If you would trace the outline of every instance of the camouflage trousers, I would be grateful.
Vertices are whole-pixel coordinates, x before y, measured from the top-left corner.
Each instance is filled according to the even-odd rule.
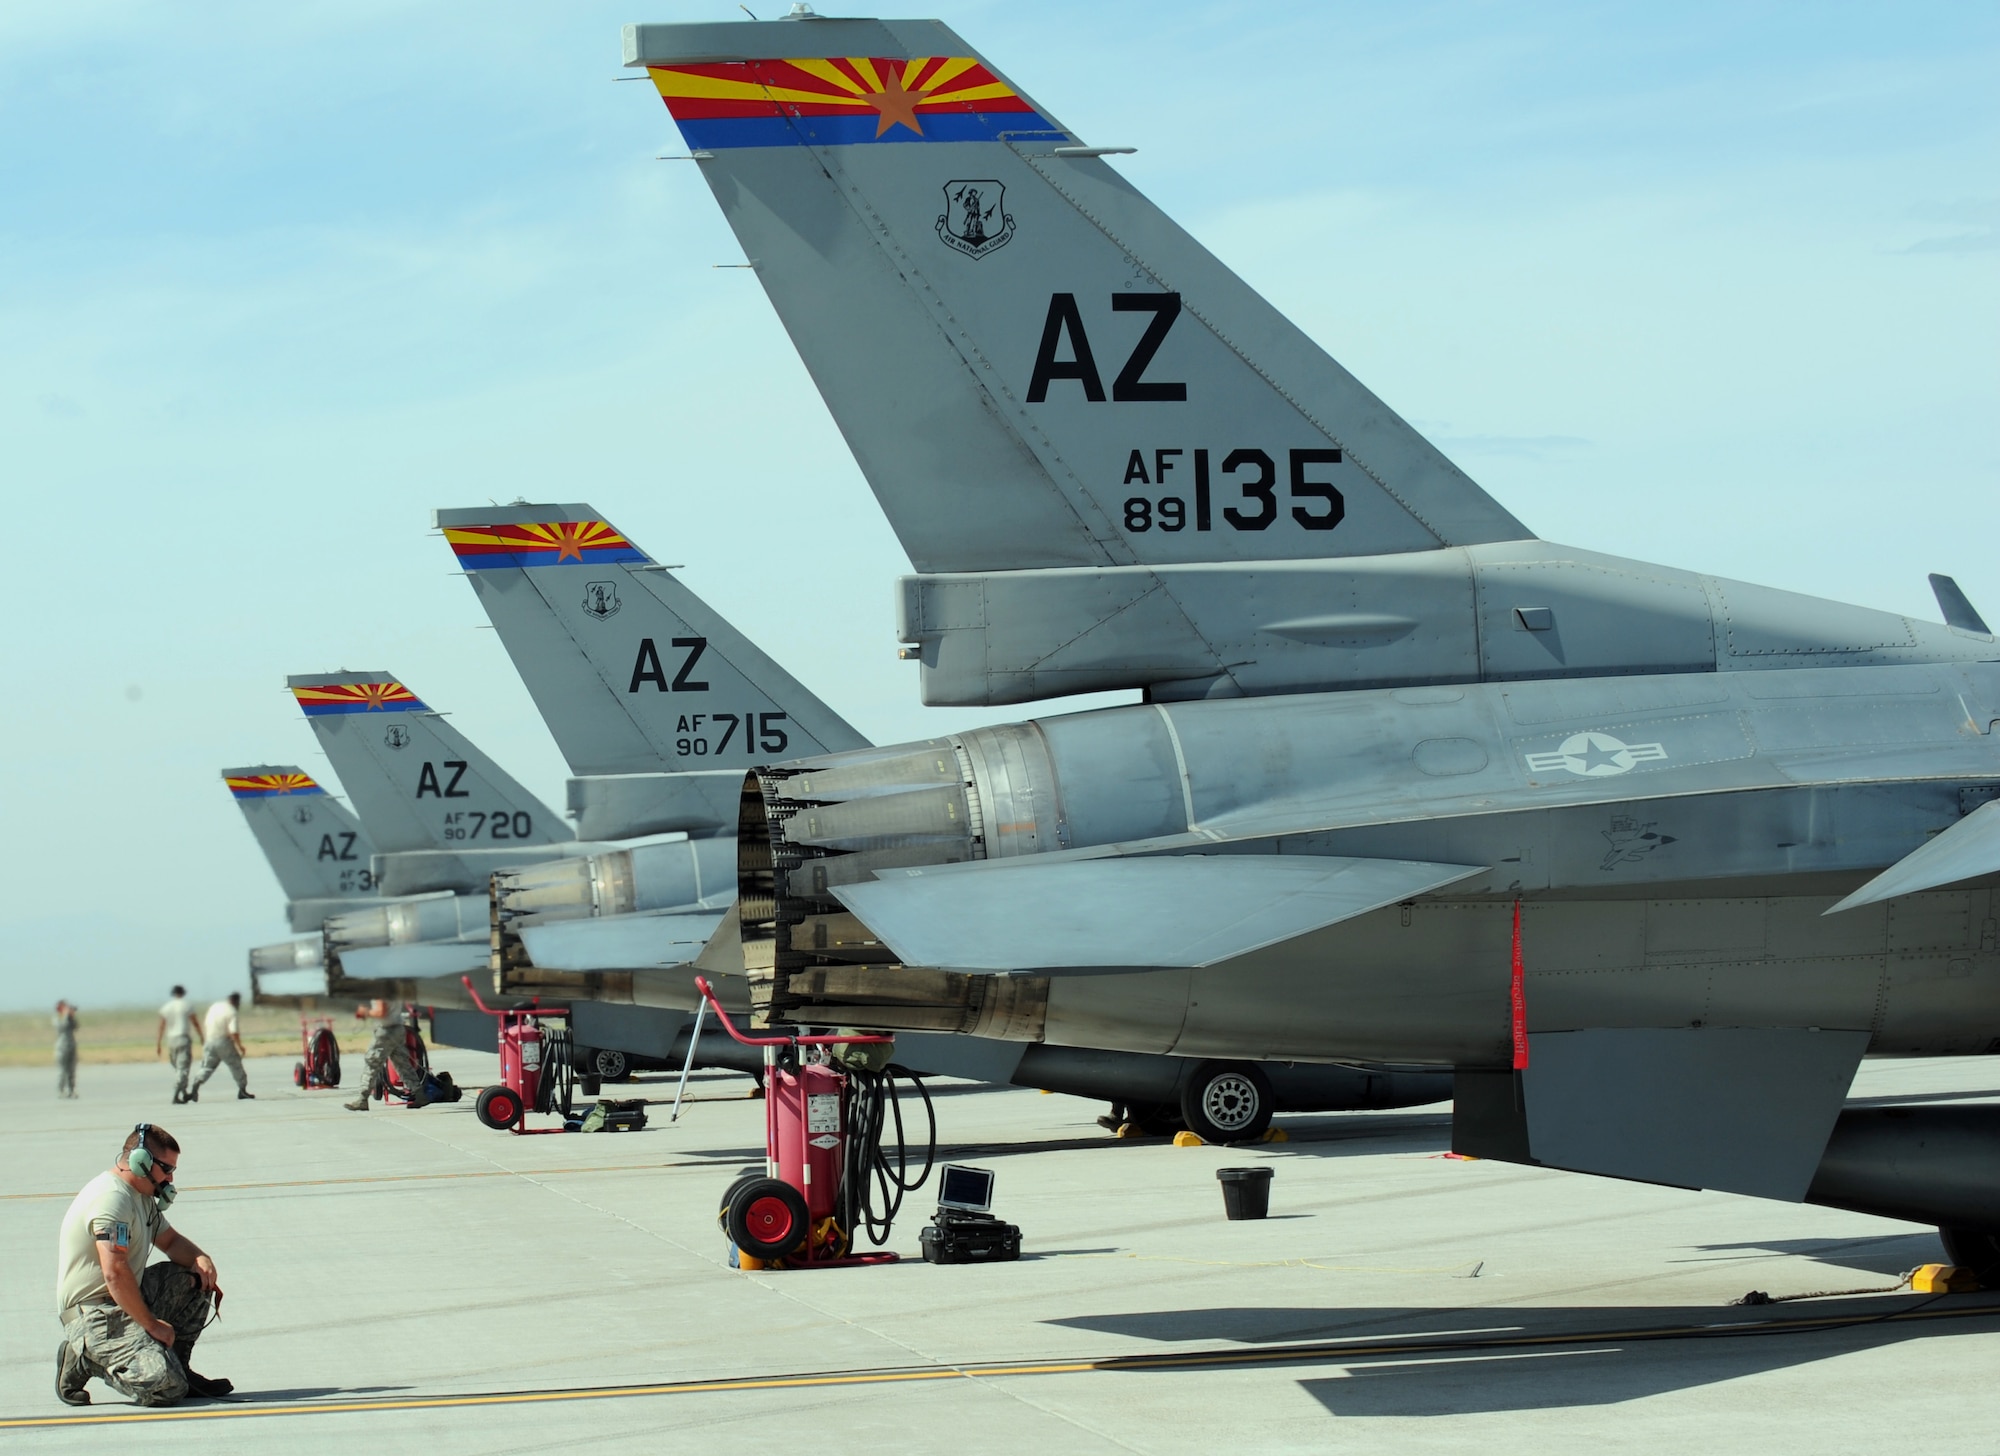
[[[209,1041],[200,1073],[192,1080],[191,1087],[196,1090],[208,1080],[219,1066],[226,1063],[229,1067],[239,1092],[247,1090],[247,1079],[240,1054],[231,1040],[226,1036],[219,1036]]]
[[[73,1307],[64,1323],[64,1339],[86,1377],[97,1377],[140,1405],[161,1406],[179,1403],[188,1393],[186,1360],[207,1319],[210,1299],[193,1271],[166,1261],[149,1265],[140,1281],[141,1297],[154,1316],[172,1325],[177,1333],[173,1349],[163,1345],[139,1327],[127,1313],[108,1299]]]
[[[379,1080],[385,1078],[385,1066],[393,1066],[403,1087],[413,1091],[421,1091],[422,1080],[408,1050],[406,1030],[402,1024],[386,1024],[375,1027],[365,1060],[366,1072],[356,1101],[365,1104]]]
[[[76,1044],[70,1040],[59,1040],[55,1047],[55,1062],[58,1074],[58,1097],[75,1097],[75,1078],[78,1056]]]
[[[176,1101],[184,1098],[187,1090],[192,1063],[192,1044],[190,1038],[177,1038],[166,1043],[167,1058],[176,1075],[174,1094]]]

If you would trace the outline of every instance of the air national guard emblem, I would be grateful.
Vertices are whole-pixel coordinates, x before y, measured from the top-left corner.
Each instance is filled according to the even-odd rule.
[[[301,825],[309,824],[313,819],[312,811],[303,804],[294,809],[292,816],[295,822]]]
[[[993,179],[952,180],[945,185],[946,211],[937,219],[936,228],[940,239],[949,246],[976,260],[1010,242],[1015,230],[1015,219],[1004,211],[1004,186]]]
[[[386,746],[393,750],[399,750],[408,745],[411,740],[411,736],[408,730],[400,725],[394,725],[385,730],[384,741]]]
[[[585,584],[582,608],[587,614],[601,621],[617,613],[623,605],[618,595],[615,583],[608,581],[593,581]]]

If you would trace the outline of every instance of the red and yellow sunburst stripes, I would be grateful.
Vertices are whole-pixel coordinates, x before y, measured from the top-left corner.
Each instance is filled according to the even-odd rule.
[[[697,150],[798,144],[841,145],[879,141],[989,141],[1009,132],[1050,132],[1052,125],[1006,83],[973,57],[872,58],[847,57],[743,61],[650,68],[654,82],[690,147]]]
[[[322,794],[326,792],[303,772],[294,771],[282,773],[264,773],[245,775],[225,775],[225,783],[234,796],[240,799],[279,796]]]
[[[594,565],[622,562],[646,562],[648,557],[605,521],[515,523],[445,528],[444,535],[464,570],[568,565]]]
[[[394,681],[298,686],[291,689],[303,711],[309,716],[366,712],[423,710],[425,705],[406,687]]]

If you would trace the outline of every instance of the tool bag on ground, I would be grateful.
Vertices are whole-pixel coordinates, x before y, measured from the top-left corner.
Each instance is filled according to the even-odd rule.
[[[460,1101],[464,1091],[456,1085],[449,1072],[426,1073],[424,1080],[424,1096],[431,1103],[450,1103]]]
[[[583,1132],[613,1132],[643,1129],[647,1124],[646,1104],[643,1099],[623,1101],[600,1098],[582,1118],[576,1130]]]

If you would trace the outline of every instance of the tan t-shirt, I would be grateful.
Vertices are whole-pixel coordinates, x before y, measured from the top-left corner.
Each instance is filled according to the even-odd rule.
[[[163,1004],[159,1010],[159,1014],[164,1024],[163,1032],[166,1042],[190,1040],[192,1036],[193,1012],[189,1001],[184,997],[175,997]]]
[[[96,1250],[97,1242],[105,1238],[124,1253],[135,1280],[143,1271],[159,1235],[170,1227],[154,1198],[140,1194],[114,1172],[106,1171],[88,1182],[70,1206],[60,1227],[58,1253],[58,1298],[59,1316],[80,1303],[109,1301],[110,1297]]]
[[[204,1019],[204,1036],[206,1041],[212,1043],[223,1041],[239,1032],[238,1010],[225,999],[212,1004]]]

